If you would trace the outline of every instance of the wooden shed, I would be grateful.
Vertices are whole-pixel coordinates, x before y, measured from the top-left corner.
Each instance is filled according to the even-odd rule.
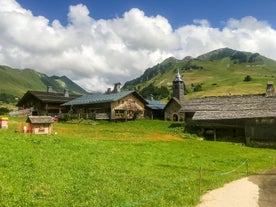
[[[27,127],[29,132],[35,134],[51,134],[52,130],[52,125],[53,121],[52,117],[48,116],[29,116],[26,122],[28,123],[28,127]]]
[[[164,118],[164,110],[165,104],[160,101],[155,100],[151,99],[150,100],[146,100],[147,104],[146,103],[144,117],[150,119],[156,119],[163,120]]]

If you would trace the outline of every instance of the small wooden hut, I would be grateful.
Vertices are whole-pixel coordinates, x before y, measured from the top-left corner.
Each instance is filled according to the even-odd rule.
[[[48,116],[29,116],[26,122],[28,123],[28,127],[27,127],[29,132],[35,134],[51,134],[52,130],[52,125],[53,121],[52,117]]]

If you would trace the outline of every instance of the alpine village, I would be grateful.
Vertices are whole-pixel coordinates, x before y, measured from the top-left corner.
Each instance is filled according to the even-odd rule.
[[[156,65],[145,70],[141,76],[123,83],[109,83],[114,86],[103,92],[88,92],[67,77],[48,76],[33,69],[18,69],[2,65],[0,69],[1,76],[0,97],[0,174],[3,179],[0,183],[0,197],[6,204],[0,202],[0,206],[196,206],[200,201],[200,197],[208,191],[220,187],[226,183],[248,175],[260,173],[275,166],[276,130],[276,93],[274,87],[276,80],[276,61],[265,57],[261,54],[235,50],[228,48],[221,48],[196,57],[186,57],[181,60],[171,57]]]
[[[1,111],[3,116],[1,120],[3,129],[7,123],[5,115],[14,116],[24,116],[27,125],[22,129],[25,133],[46,134],[52,133],[51,128],[54,121],[66,121],[74,119],[104,120],[112,122],[119,122],[140,119],[157,119],[177,122],[183,124],[186,130],[190,130],[207,140],[224,141],[241,143],[252,146],[276,147],[276,98],[273,83],[276,73],[276,62],[259,54],[237,51],[227,48],[223,48],[208,53],[195,58],[187,57],[182,60],[178,60],[174,58],[169,58],[162,63],[148,69],[139,78],[126,82],[122,88],[120,83],[114,83],[114,88],[108,88],[105,93],[88,93],[66,77],[48,77],[42,73],[44,89],[40,85],[37,89],[32,85],[18,89],[19,85],[12,88],[18,92],[7,89],[9,84],[3,84],[6,88],[2,86],[1,93],[2,104],[7,103],[15,103],[18,110],[10,110],[2,106]],[[15,75],[20,71],[6,66],[0,66],[3,82],[8,76]],[[30,69],[26,69],[22,71],[32,76],[38,73]],[[67,88],[62,88],[57,82],[62,80],[66,82]],[[24,85],[24,80],[17,80]]]

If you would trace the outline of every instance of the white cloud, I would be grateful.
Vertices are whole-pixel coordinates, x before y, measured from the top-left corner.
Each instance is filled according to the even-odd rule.
[[[227,47],[238,50],[257,52],[262,54],[270,58],[276,59],[276,47],[275,43],[276,39],[276,32],[268,23],[264,21],[260,21],[253,17],[249,16],[241,19],[229,19],[224,28],[220,29],[211,27],[207,21],[200,20],[195,21],[195,23],[200,25],[187,25],[180,28],[175,31],[178,35],[181,42],[180,50],[175,55],[179,58],[184,55],[190,55],[194,57],[218,48]]]
[[[88,8],[82,4],[69,7],[68,22],[67,26],[62,26],[58,20],[51,22],[46,18],[41,16],[34,16],[31,11],[24,9],[14,0],[0,0],[0,63],[19,68],[32,68],[49,75],[66,75],[86,89],[93,91],[99,90],[104,91],[114,83],[120,81],[123,85],[125,81],[133,79],[142,74],[145,69],[163,61],[167,57],[174,56],[181,59],[186,56],[197,56],[215,49],[226,47],[245,51],[258,52],[268,57],[276,59],[276,32],[267,22],[258,20],[253,17],[245,17],[241,19],[229,19],[222,29],[212,27],[207,19],[195,19],[194,24],[186,25],[174,30],[166,18],[159,15],[155,16],[146,16],[143,11],[135,8],[125,12],[123,16],[112,19],[95,20],[89,14]]]

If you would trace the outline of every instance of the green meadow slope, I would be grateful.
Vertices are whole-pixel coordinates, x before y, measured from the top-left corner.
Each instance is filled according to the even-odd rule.
[[[87,92],[71,80],[65,76],[60,77],[54,76],[48,77],[47,75],[43,74],[31,69],[25,69],[21,70],[12,68],[7,66],[0,66],[0,95],[1,101],[6,101],[3,99],[11,99],[21,97],[26,91],[31,90],[46,91],[48,85],[52,86],[54,92],[63,92],[66,87],[71,93],[84,94]]]
[[[171,87],[172,81],[175,77],[177,71],[179,71],[184,81],[186,88],[186,97],[221,96],[226,95],[249,94],[264,93],[266,88],[267,81],[274,81],[276,74],[276,61],[265,57],[257,53],[253,53],[238,51],[227,48],[223,48],[207,53],[196,58],[188,57],[181,60],[170,58],[155,66],[146,70],[143,75],[133,80],[126,82],[123,88],[128,89],[135,89],[144,96],[148,96],[148,88],[152,88],[150,92],[154,94],[154,89],[161,88],[166,88],[171,94]],[[166,97],[161,98],[169,98],[170,94]]]
[[[199,203],[201,195],[208,191],[222,186],[226,183],[250,175],[256,174],[275,167],[275,150],[271,149],[253,148],[238,144],[222,142],[204,141],[190,134],[183,133],[183,126],[178,123],[156,120],[141,120],[117,123],[111,122],[78,121],[69,123],[53,123],[53,134],[45,136],[32,134],[14,133],[21,126],[21,118],[14,118],[10,117],[8,130],[0,130],[0,206],[51,206],[100,207],[104,206],[129,207],[155,206],[172,207],[194,207]]]

